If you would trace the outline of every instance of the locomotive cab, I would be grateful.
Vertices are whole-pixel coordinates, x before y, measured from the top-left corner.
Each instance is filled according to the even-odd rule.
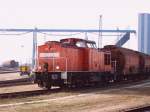
[[[71,45],[75,47],[84,48],[97,48],[96,45],[97,44],[93,41],[80,39],[74,38],[70,38],[66,39],[63,39],[59,41],[64,45],[68,45],[66,44]]]

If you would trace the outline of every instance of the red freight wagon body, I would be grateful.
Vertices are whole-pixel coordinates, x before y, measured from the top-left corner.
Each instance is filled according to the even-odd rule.
[[[150,55],[149,57],[148,55],[144,57],[145,61],[144,65],[145,69],[150,70]]]
[[[113,79],[119,81],[126,80],[132,80],[144,78],[148,77],[150,72],[150,56],[146,54],[138,52],[138,51],[131,50],[126,48],[118,47],[114,45],[108,45],[103,48],[104,51],[110,51],[111,53],[112,67],[114,68],[115,72],[114,77],[115,75],[115,79]]]
[[[140,64],[139,62],[140,66],[140,71],[143,73],[149,73],[150,71],[150,56],[143,53],[139,53],[140,59]]]
[[[107,75],[111,75],[111,62],[110,57],[111,57],[109,52],[104,53],[106,52],[100,50],[96,48],[96,46],[95,42],[86,40],[70,38],[68,39],[63,39],[59,42],[53,41],[46,42],[45,44],[38,47],[38,56],[37,63],[36,78],[39,85],[43,86],[45,85],[44,83],[46,82],[46,85],[50,84],[50,86],[53,85],[59,85],[59,86],[68,84],[73,85],[80,85],[81,82],[88,83],[92,81],[94,82],[98,81],[102,79],[100,77],[107,74]],[[104,62],[107,61],[107,63]],[[48,80],[48,81],[45,80],[49,79]],[[105,58],[106,55],[106,60]],[[95,80],[90,80],[93,79]]]
[[[118,74],[130,75],[138,73],[138,69],[140,68],[139,62],[140,62],[139,54],[135,51],[124,48],[119,47],[112,45],[107,45],[109,46],[105,46],[104,49],[107,50],[111,51],[112,57],[111,57],[113,62],[116,62],[116,67],[115,69]]]

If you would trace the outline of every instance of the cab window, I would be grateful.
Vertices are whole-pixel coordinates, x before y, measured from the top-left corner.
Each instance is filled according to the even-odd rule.
[[[77,41],[79,42],[76,42],[76,46],[79,47],[85,47],[83,48],[87,47],[85,43],[86,42],[81,41]]]
[[[93,44],[93,47],[96,48],[97,48],[96,44]]]
[[[111,63],[110,64],[111,58],[111,57],[109,53],[105,53],[104,56],[104,64],[106,65],[110,65]]]
[[[93,45],[91,43],[87,43],[88,48],[93,48]]]
[[[88,48],[96,48],[96,44],[91,43],[87,43]]]

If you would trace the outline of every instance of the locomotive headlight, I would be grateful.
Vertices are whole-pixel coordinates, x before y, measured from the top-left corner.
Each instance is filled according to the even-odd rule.
[[[59,68],[59,66],[56,66],[57,71]]]
[[[40,66],[37,68],[40,70],[43,68]]]

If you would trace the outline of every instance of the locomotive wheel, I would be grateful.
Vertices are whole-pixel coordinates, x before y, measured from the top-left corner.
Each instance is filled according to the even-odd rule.
[[[105,86],[109,84],[108,78],[106,76],[102,76],[101,80],[102,78],[102,86]]]
[[[48,82],[43,82],[43,86],[47,89],[50,90],[51,88],[51,84]]]
[[[38,80],[37,83],[39,87],[43,87],[43,82],[40,80]]]
[[[62,90],[63,89],[67,88],[67,85],[61,85],[59,86]]]
[[[102,85],[102,83],[98,82],[94,82],[94,86],[97,87],[101,87]]]
[[[82,81],[78,81],[75,83],[75,87],[78,88],[83,88],[84,86],[83,82]]]

